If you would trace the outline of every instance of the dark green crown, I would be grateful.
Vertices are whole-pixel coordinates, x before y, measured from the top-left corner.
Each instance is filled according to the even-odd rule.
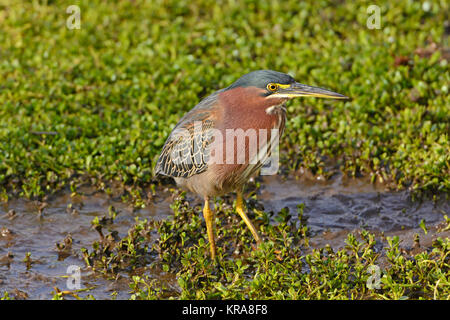
[[[287,74],[271,70],[257,70],[244,75],[226,89],[232,89],[238,87],[250,87],[252,86],[260,88],[265,89],[269,83],[289,84],[295,82],[294,78]]]

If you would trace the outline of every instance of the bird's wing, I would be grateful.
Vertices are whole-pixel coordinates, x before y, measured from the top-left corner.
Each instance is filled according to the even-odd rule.
[[[216,105],[216,93],[208,97],[202,101],[182,118],[176,126],[168,138],[163,147],[155,168],[155,175],[159,174],[172,177],[180,177],[187,178],[193,175],[201,173],[207,169],[210,152],[210,148],[214,138],[210,129],[214,128],[215,120],[213,111]]]

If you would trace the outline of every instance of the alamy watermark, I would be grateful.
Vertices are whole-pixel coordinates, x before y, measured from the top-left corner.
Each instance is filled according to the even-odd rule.
[[[79,266],[75,265],[69,265],[66,271],[66,272],[68,276],[66,283],[66,285],[67,289],[72,290],[77,290],[81,289],[81,269]]]
[[[369,16],[368,17],[366,23],[367,28],[372,30],[373,29],[381,29],[381,10],[379,6],[377,5],[371,5],[369,6],[368,6],[366,11]]]
[[[81,11],[79,6],[75,5],[71,5],[66,8],[66,13],[71,15],[67,18],[66,23],[66,27],[71,30],[76,29],[80,29],[81,27]]]
[[[375,265],[372,265],[368,267],[367,271],[370,275],[367,280],[366,283],[367,288],[372,290],[375,289],[380,289],[381,287],[381,270],[379,266]]]
[[[173,141],[170,151],[170,158],[173,164],[178,166],[187,167],[194,165],[207,164],[241,164],[259,166],[261,167],[260,175],[273,175],[277,173],[279,165],[279,145],[280,131],[278,128],[268,129],[256,129],[250,128],[245,130],[241,128],[220,130],[215,128],[207,128],[202,121],[195,121],[192,130],[181,128],[175,130],[172,134],[171,141]]]

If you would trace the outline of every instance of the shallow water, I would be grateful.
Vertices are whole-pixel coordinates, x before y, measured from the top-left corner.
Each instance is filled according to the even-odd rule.
[[[429,225],[443,220],[443,215],[450,213],[450,201],[442,200],[436,202],[430,201],[412,201],[407,191],[392,192],[387,190],[384,186],[371,184],[364,178],[352,179],[344,178],[340,175],[328,181],[316,181],[304,179],[296,179],[292,177],[285,179],[275,176],[268,176],[263,178],[260,197],[266,210],[277,212],[285,207],[289,208],[291,213],[296,213],[298,203],[304,203],[304,216],[308,218],[307,225],[315,233],[329,229],[346,229],[363,228],[376,231],[392,231],[416,228],[422,219]]]
[[[34,299],[48,299],[52,297],[53,288],[57,287],[62,290],[67,290],[67,269],[71,264],[82,268],[82,288],[93,288],[88,293],[93,295],[96,299],[109,299],[115,290],[119,299],[129,299],[128,277],[123,276],[114,281],[91,273],[84,268],[84,263],[80,256],[80,247],[91,248],[92,242],[98,239],[98,233],[90,227],[93,217],[107,215],[109,206],[113,205],[118,213],[112,228],[119,232],[119,237],[124,237],[135,222],[135,218],[165,219],[172,214],[170,193],[160,189],[154,203],[143,209],[134,210],[117,199],[112,199],[104,193],[96,193],[87,188],[72,198],[68,193],[52,197],[40,216],[38,203],[21,199],[14,199],[5,204],[0,204],[0,293],[7,291],[14,296],[21,296]],[[369,184],[366,179],[346,179],[340,176],[325,182],[290,177],[286,179],[276,176],[262,177],[260,189],[257,194],[259,202],[263,204],[265,210],[277,212],[284,207],[288,207],[294,216],[297,211],[297,204],[304,203],[304,215],[313,234],[312,243],[319,246],[328,243],[338,247],[343,245],[348,231],[363,228],[378,232],[401,235],[411,238],[417,230],[420,220],[424,219],[427,225],[434,225],[444,220],[442,215],[450,213],[450,203],[444,199],[434,204],[432,201],[412,202],[407,192],[388,192],[381,186]],[[59,257],[55,244],[62,242],[69,233],[73,239],[72,250],[67,257]],[[154,276],[161,278],[172,277],[169,286],[176,286],[176,281],[172,276],[162,273]],[[29,251],[32,263],[30,270],[23,260]],[[427,238],[432,239],[430,232]]]
[[[36,299],[51,299],[53,286],[65,291],[67,279],[60,277],[68,275],[67,270],[70,265],[79,266],[82,270],[85,265],[80,255],[81,247],[91,249],[92,243],[99,238],[98,233],[90,227],[92,219],[96,216],[101,217],[108,214],[108,208],[112,205],[119,213],[115,219],[113,229],[119,232],[120,237],[126,236],[128,229],[134,225],[136,217],[156,219],[166,218],[171,213],[169,200],[159,200],[153,205],[137,211],[118,200],[113,200],[104,193],[96,193],[86,192],[91,195],[78,196],[71,198],[69,194],[61,195],[48,200],[48,205],[39,217],[39,206],[35,202],[21,199],[10,201],[6,204],[0,205],[0,227],[5,235],[0,237],[0,292],[7,291],[13,294],[16,289],[26,292],[29,298]],[[117,298],[129,298],[128,280],[109,281],[82,271],[82,288],[98,287],[88,292],[97,298],[111,298],[110,294],[116,289],[118,293]],[[73,240],[71,255],[64,259],[59,259],[56,243],[61,243],[69,233]],[[32,266],[28,271],[23,260],[27,252],[31,252]],[[11,209],[15,211],[14,217],[10,218],[8,213]],[[8,254],[14,255],[13,259],[7,259]],[[72,204],[72,208],[68,209],[68,204]]]
[[[420,234],[420,244],[422,248],[430,247],[437,237],[436,232],[437,228],[444,220],[444,215],[450,216],[450,201],[443,198],[435,202],[430,200],[422,201],[413,201],[407,191],[390,191],[380,184],[371,184],[367,178],[350,179],[340,175],[327,181],[320,181],[302,178],[291,177],[283,179],[278,176],[270,176],[262,178],[261,191],[258,197],[264,205],[266,211],[278,212],[283,208],[287,207],[292,215],[296,216],[298,203],[304,203],[303,215],[307,220],[308,227],[311,232],[310,243],[312,247],[322,247],[328,244],[336,250],[345,246],[348,233],[363,229],[368,230],[377,235],[383,234],[383,238],[397,236],[401,239],[401,247],[410,249],[415,246],[414,241],[416,234]],[[428,230],[427,234],[419,227],[419,223],[423,219]],[[450,237],[450,231],[438,233],[440,237]],[[377,246],[380,249],[388,243],[380,239]]]

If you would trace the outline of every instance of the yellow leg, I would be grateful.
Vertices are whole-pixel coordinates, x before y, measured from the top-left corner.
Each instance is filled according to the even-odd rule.
[[[213,261],[214,260],[216,255],[216,250],[214,236],[214,231],[213,227],[214,223],[214,212],[210,210],[209,203],[209,198],[205,196],[205,202],[203,212],[204,218],[206,223],[208,239],[210,244],[211,257]]]
[[[261,239],[258,234],[256,229],[248,217],[245,212],[246,210],[242,194],[243,193],[239,191],[238,193],[237,191],[236,210],[237,212],[244,221],[251,232],[257,243],[259,244],[261,243]]]

